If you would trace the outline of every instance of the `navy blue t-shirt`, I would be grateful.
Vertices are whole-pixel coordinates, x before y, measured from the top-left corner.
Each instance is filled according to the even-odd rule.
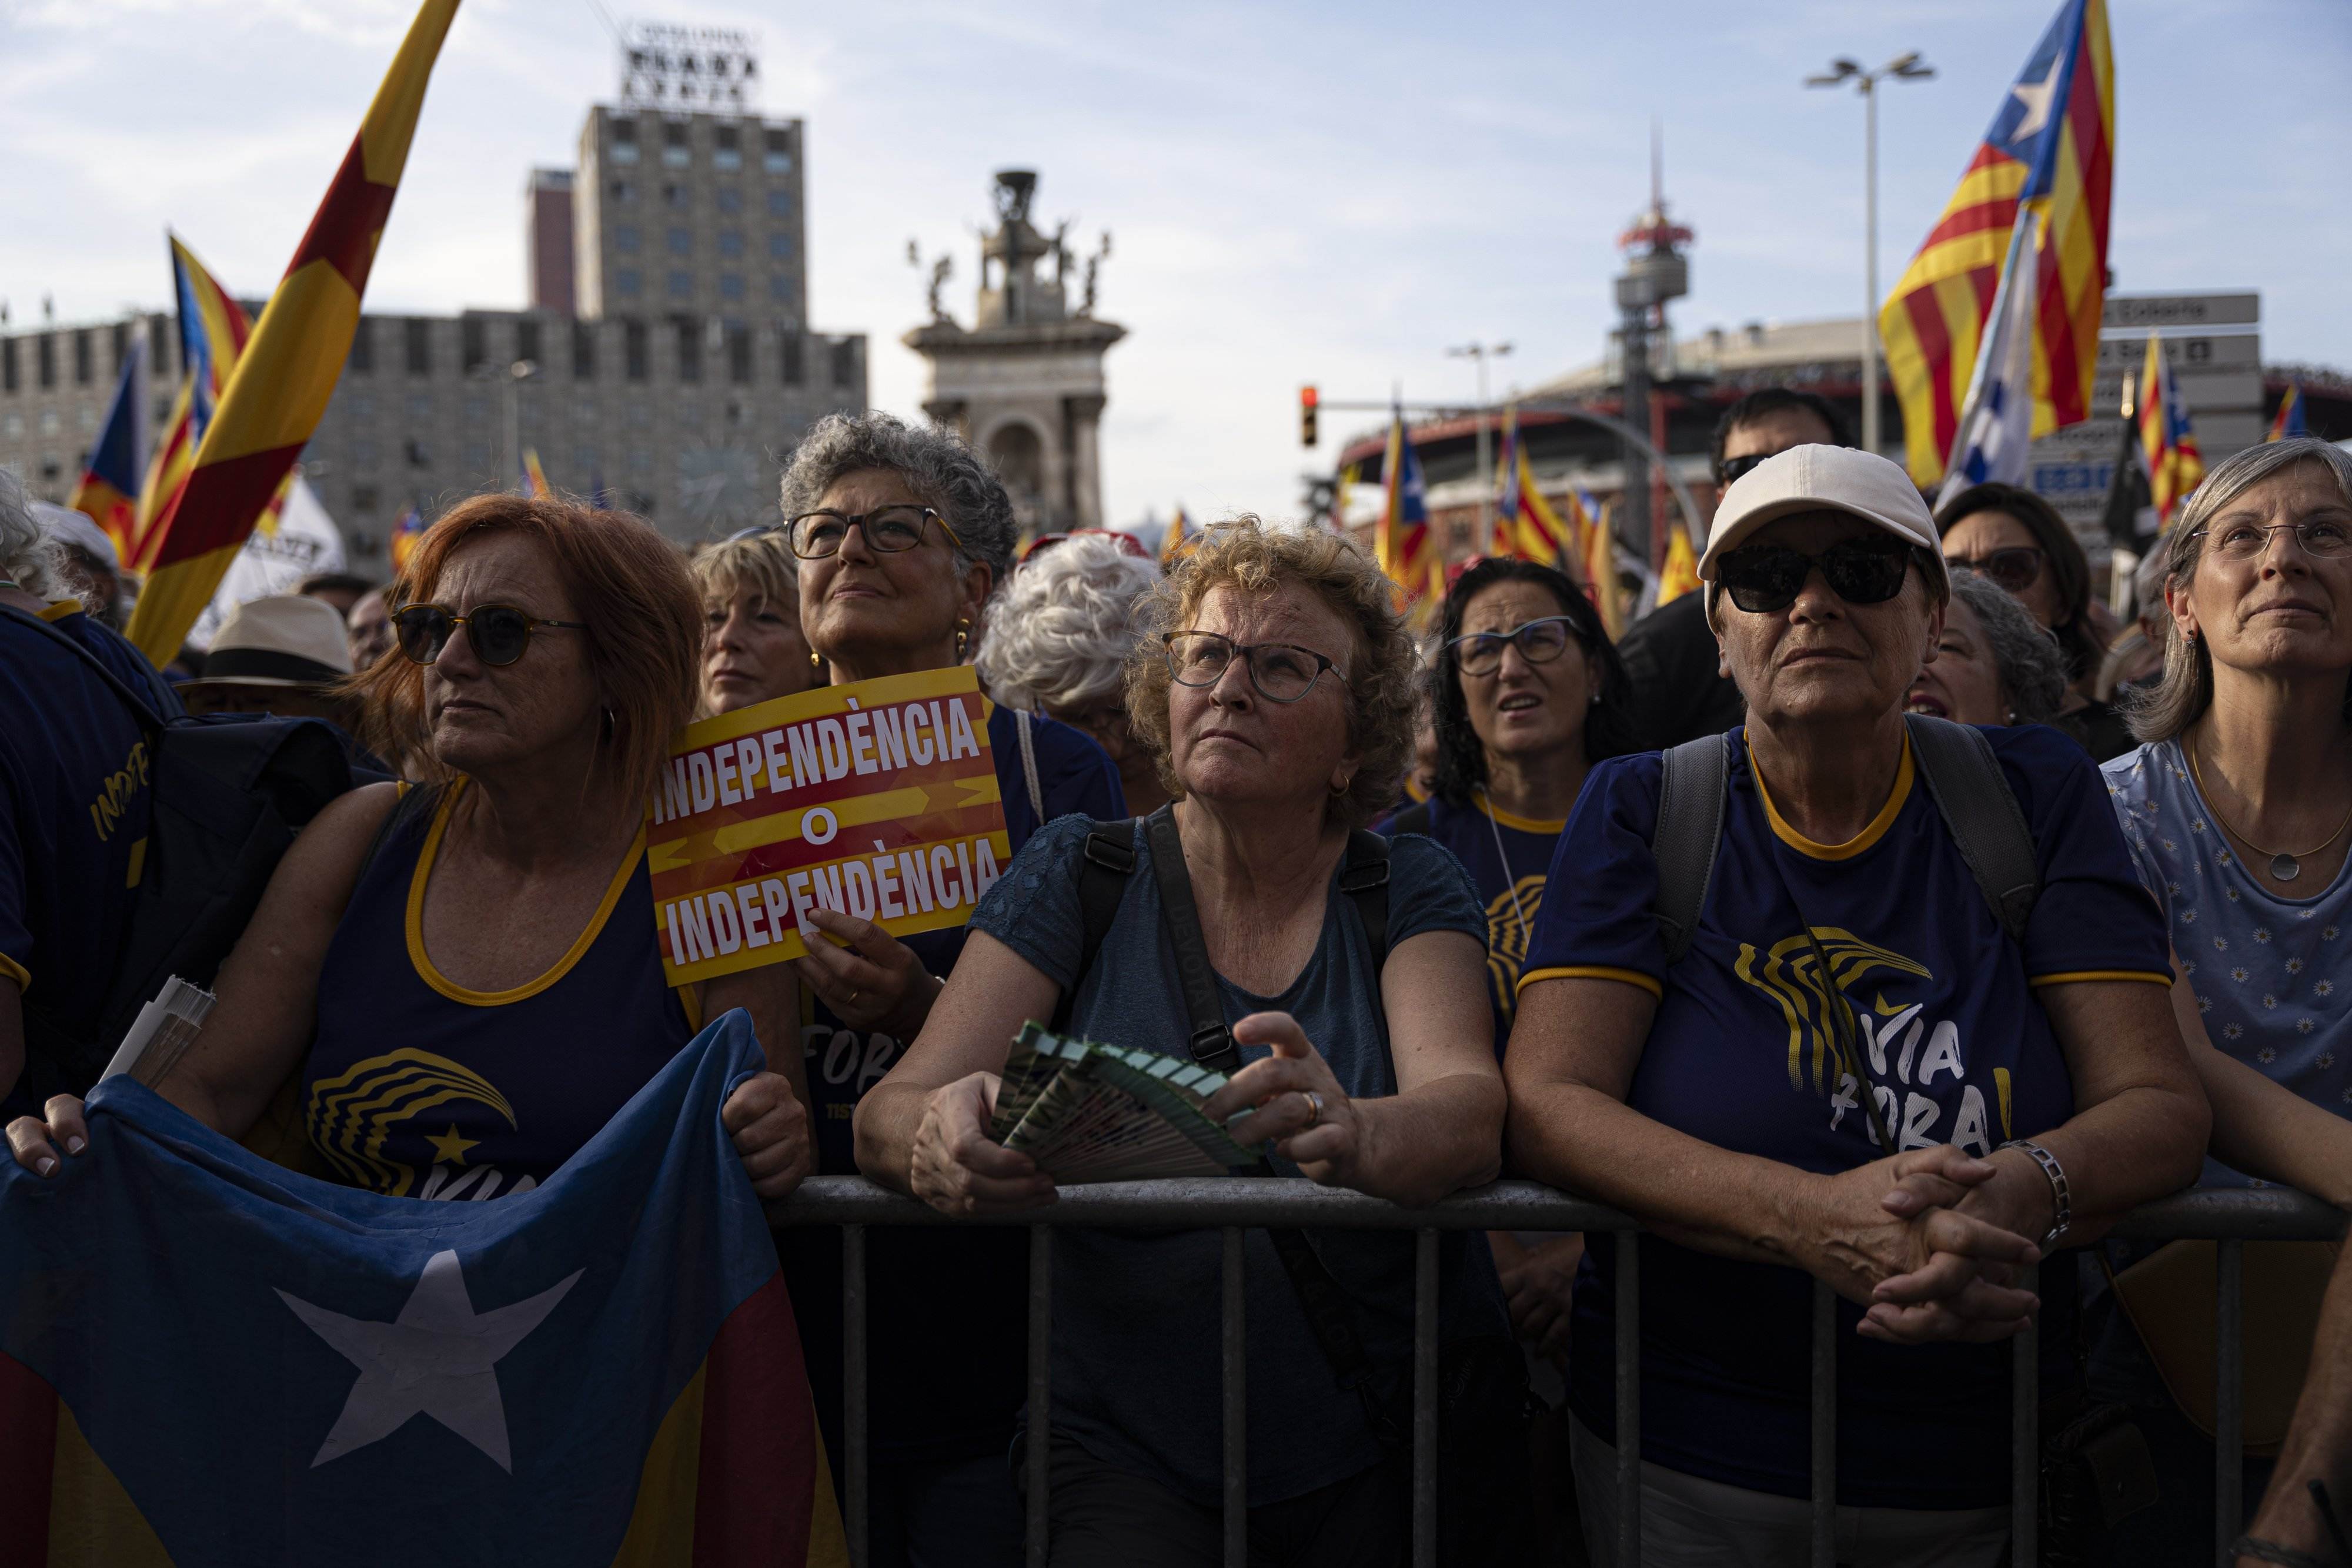
[[[119,960],[145,853],[151,810],[152,742],[119,696],[72,651],[39,629],[0,616],[0,973],[21,988],[24,1004],[75,1040],[93,1037]],[[36,1087],[20,1082],[0,1098],[0,1121],[34,1113]]]
[[[1215,1230],[1159,1233],[1063,1229],[1055,1238],[1052,1424],[1099,1458],[1207,1506],[1221,1496],[1220,1317],[1221,1240]],[[1066,989],[1075,982],[1070,1032],[1119,1045],[1187,1057],[1190,1025],[1141,824],[1135,832],[1136,866],[1091,968],[1079,975],[1085,922],[1076,883],[1089,822],[1063,820],[1038,834],[982,904],[971,921]],[[1249,1491],[1253,1506],[1295,1497],[1357,1473],[1382,1458],[1356,1395],[1339,1385],[1264,1230],[1246,1234]],[[1258,996],[1218,977],[1227,1023],[1265,1009],[1291,1012],[1351,1098],[1393,1095],[1397,1086],[1370,945],[1353,899],[1338,889],[1336,867],[1316,952],[1280,996]],[[1310,1232],[1319,1256],[1350,1298],[1368,1355],[1400,1379],[1411,1355],[1413,1239],[1405,1232]],[[1486,920],[1460,864],[1429,840],[1406,834],[1391,846],[1388,914],[1391,948],[1427,931],[1456,931],[1482,938]],[[1488,1250],[1449,1231],[1441,1241],[1442,1333],[1507,1333]],[[1268,1055],[1265,1047],[1242,1047],[1244,1063]]]
[[[1635,1111],[1711,1144],[1825,1174],[1880,1157],[1861,1099],[1862,1076],[1842,1062],[1803,931],[1808,922],[1856,1017],[1882,1115],[1900,1148],[1954,1143],[1976,1155],[2063,1124],[2074,1112],[2072,1077],[2033,987],[2084,979],[2169,980],[2165,932],[2134,871],[2098,773],[2071,739],[2044,727],[1985,731],[2037,844],[2042,887],[2021,949],[2004,934],[1906,752],[1888,801],[1861,835],[1841,846],[1810,843],[1780,819],[1758,784],[1741,731],[1736,731],[1722,841],[1691,951],[1668,968],[1654,913],[1660,755],[1617,758],[1596,768],[1564,834],[1521,987],[1568,975],[1615,977],[1658,994],[1660,1003],[1627,1099]],[[1811,1278],[1794,1269],[1724,1260],[1645,1235],[1640,1241],[1644,1458],[1689,1474],[1786,1497],[1809,1495]],[[1853,1505],[1946,1510],[1996,1506],[2009,1490],[2009,1344],[1895,1346],[1854,1334],[1860,1308],[1839,1302],[1840,1501]],[[1570,1364],[1570,1408],[1604,1439],[1614,1433],[1614,1245],[1596,1233],[1577,1287]],[[2063,1367],[2072,1326],[2071,1260],[2063,1258],[2042,1277],[2044,1375]]]
[[[120,633],[88,613],[78,601],[68,600],[50,604],[41,618],[69,636],[99,660],[114,675],[148,702],[157,718],[167,719],[184,715],[184,706],[178,693],[138,648]]]
[[[1485,911],[1490,999],[1495,1018],[1495,1044],[1498,1058],[1507,1041],[1515,1014],[1517,988],[1564,821],[1538,821],[1487,808],[1481,794],[1479,803],[1459,808],[1435,797],[1427,803],[1429,837],[1451,852],[1469,873]],[[1396,831],[1393,819],[1378,830],[1393,837]]]
[[[870,1434],[877,1460],[949,1458],[1003,1451],[1010,1441],[1025,1387],[1025,1236],[1021,1230],[922,1228],[877,1228],[867,1233]],[[845,1025],[804,987],[803,1042],[821,1175],[856,1175],[852,1123],[856,1103],[893,1065],[908,1042]],[[777,1233],[800,1326],[805,1359],[828,1441],[838,1448],[841,1403],[840,1237],[833,1228],[800,1227]],[[1031,733],[1046,820],[1072,813],[1117,820],[1127,813],[1118,775],[1106,753],[1081,731],[1047,719],[1032,719]],[[992,705],[986,726],[1011,847],[1016,855],[1041,824],[1032,804],[1013,710]],[[947,977],[962,947],[967,927],[954,926],[903,937],[931,975]]]

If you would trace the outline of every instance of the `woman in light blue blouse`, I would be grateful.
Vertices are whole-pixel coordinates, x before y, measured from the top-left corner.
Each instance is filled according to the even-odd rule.
[[[2143,745],[2103,768],[2143,880],[2163,910],[2179,977],[2174,1005],[2214,1112],[2207,1185],[2241,1185],[2249,1177],[2291,1185],[2342,1207],[2352,1207],[2352,455],[2318,440],[2298,439],[2252,447],[2215,466],[2169,532],[2164,587],[2169,619],[2165,670],[2131,716]],[[2210,1511],[2211,1449],[2173,1413],[2126,1324],[2112,1323],[2095,1354],[2095,1391],[2137,1404],[2163,1470],[2175,1446],[2185,1485],[2166,1490]],[[2196,1538],[2194,1519],[2164,1508],[2137,1524],[2174,1541]]]

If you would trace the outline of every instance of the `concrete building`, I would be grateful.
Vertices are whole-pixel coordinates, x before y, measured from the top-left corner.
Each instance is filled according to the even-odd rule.
[[[902,340],[926,360],[929,379],[924,411],[989,457],[1010,493],[1025,534],[1102,527],[1098,429],[1107,397],[1102,357],[1127,331],[1093,315],[1099,265],[1108,253],[1108,235],[1083,264],[1082,296],[1074,308],[1067,297],[1074,260],[1062,226],[1049,238],[1031,225],[1028,215],[1037,177],[1030,171],[1002,171],[994,177],[999,228],[982,240],[974,325],[967,329],[941,304],[940,290],[953,270],[945,257],[933,266],[929,321]]]
[[[515,484],[522,449],[535,450],[556,487],[641,512],[681,542],[710,538],[773,516],[781,466],[807,426],[828,413],[867,406],[867,358],[864,335],[817,333],[807,327],[802,121],[627,104],[592,108],[582,131],[579,170],[533,170],[524,193],[530,308],[468,310],[455,317],[364,315],[333,398],[302,459],[307,476],[341,528],[355,570],[386,573],[389,532],[411,505],[428,519],[469,494]],[[140,397],[160,424],[182,370],[173,317],[146,311],[112,320],[0,329],[0,460],[42,497],[63,501],[75,485],[135,334],[149,340]]]

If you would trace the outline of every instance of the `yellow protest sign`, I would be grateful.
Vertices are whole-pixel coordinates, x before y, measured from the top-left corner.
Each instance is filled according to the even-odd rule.
[[[845,912],[901,936],[962,924],[1011,855],[986,723],[990,708],[969,665],[818,689],[699,721],[680,732],[648,811],[647,857],[659,943],[669,984],[685,984],[802,956],[821,934],[808,917],[816,907]]]

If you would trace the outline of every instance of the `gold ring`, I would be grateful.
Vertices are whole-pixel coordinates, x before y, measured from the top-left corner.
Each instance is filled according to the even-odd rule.
[[[1310,1109],[1310,1115],[1305,1125],[1308,1128],[1316,1126],[1322,1121],[1324,1113],[1324,1103],[1318,1092],[1310,1090],[1301,1092],[1308,1102]]]

